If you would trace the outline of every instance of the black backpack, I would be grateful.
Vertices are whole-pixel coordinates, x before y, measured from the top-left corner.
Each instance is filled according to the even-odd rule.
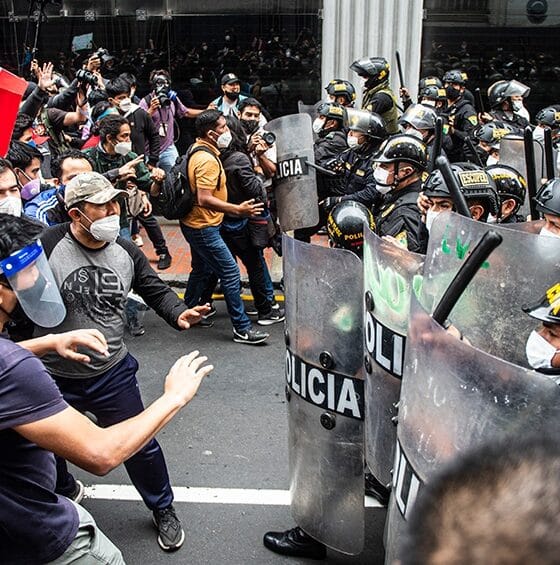
[[[151,197],[155,206],[155,211],[170,220],[183,219],[192,209],[196,201],[195,192],[191,190],[190,183],[188,177],[188,161],[193,154],[199,151],[204,151],[210,154],[219,161],[211,150],[203,146],[194,146],[189,149],[185,155],[179,156],[175,164],[167,174],[160,193],[157,197]],[[219,188],[221,172],[221,167],[217,185]]]

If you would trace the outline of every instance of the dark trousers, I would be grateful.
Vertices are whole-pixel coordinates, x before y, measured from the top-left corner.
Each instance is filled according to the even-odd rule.
[[[100,376],[84,379],[72,379],[55,377],[56,382],[66,402],[80,412],[89,412],[96,416],[99,427],[107,427],[137,415],[144,410],[136,377],[138,366],[136,359],[129,354],[123,360]],[[124,463],[131,480],[150,510],[168,508],[174,499],[163,453],[157,441],[153,439]],[[68,471],[66,460],[57,457],[57,481],[56,492],[67,496],[72,493],[76,481]]]
[[[160,226],[156,218],[152,213],[147,216],[141,214],[132,219],[132,234],[138,234],[138,226],[133,224],[138,221],[144,227],[149,238],[153,245],[157,255],[168,254],[168,248],[166,244],[166,241]]]

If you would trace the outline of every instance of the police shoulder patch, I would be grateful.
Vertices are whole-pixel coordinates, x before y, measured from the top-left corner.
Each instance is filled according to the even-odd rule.
[[[467,118],[472,125],[474,126],[478,125],[478,119],[476,115],[472,115]]]
[[[395,204],[391,204],[388,208],[382,211],[381,216],[383,218],[384,218],[395,208]]]
[[[407,232],[403,230],[395,236],[395,238],[398,242],[406,247],[408,247],[408,243]]]

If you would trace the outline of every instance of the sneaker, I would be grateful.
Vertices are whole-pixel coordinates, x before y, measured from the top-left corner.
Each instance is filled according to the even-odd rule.
[[[79,504],[82,500],[84,496],[85,490],[84,484],[79,480],[75,479],[75,486],[74,491],[67,497],[69,498],[77,504]]]
[[[175,512],[174,507],[172,505],[162,510],[157,510],[153,511],[153,522],[158,532],[158,542],[161,548],[166,551],[174,551],[180,548],[184,542],[185,536],[181,523]]]
[[[145,334],[145,329],[143,325],[137,320],[133,320],[135,321],[130,321],[128,325],[129,332],[133,337],[137,337],[141,336]]]
[[[132,241],[139,247],[142,247],[144,244],[142,237],[138,234],[131,236]]]
[[[254,304],[253,305],[245,307],[245,311],[248,316],[256,316],[258,315],[258,311]]]
[[[210,306],[210,311],[203,317],[206,319],[214,317],[216,315],[217,311],[214,305],[212,303]]]
[[[233,332],[233,341],[238,343],[242,343],[249,344],[253,345],[262,343],[268,339],[269,335],[268,333],[253,329],[249,329],[244,331],[238,331],[234,329]]]
[[[157,265],[158,270],[164,270],[170,267],[171,266],[172,258],[170,254],[166,253],[161,255],[160,254],[159,259]]]
[[[257,323],[264,326],[282,322],[285,320],[284,310],[279,308],[277,309],[273,309],[268,313],[264,315],[259,315]]]

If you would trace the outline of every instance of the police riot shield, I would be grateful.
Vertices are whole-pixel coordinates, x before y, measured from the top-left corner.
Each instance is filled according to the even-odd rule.
[[[527,168],[525,158],[525,149],[523,136],[509,134],[500,139],[500,145],[499,164],[510,166],[517,170],[527,181]],[[544,146],[537,140],[533,141],[535,160],[537,186],[540,186],[541,182],[547,178]],[[530,214],[529,201],[529,195],[527,190],[524,204],[520,208],[519,213],[525,217]]]
[[[339,552],[355,555],[362,550],[364,538],[363,390],[362,327],[362,267],[360,259],[350,251],[312,245],[284,236],[283,243],[286,325],[286,371],[289,426],[290,487],[292,513],[297,524],[311,536]]]
[[[314,104],[306,104],[302,101],[298,99],[298,113],[301,114],[307,114],[311,117],[312,121],[316,116],[316,112],[317,108],[320,103],[320,101]]]
[[[534,322],[520,309],[523,305],[533,302],[557,281],[560,264],[560,248],[557,238],[535,234],[497,224],[487,224],[469,219],[451,212],[445,212],[437,216],[431,227],[428,249],[424,266],[421,300],[431,314],[467,255],[475,247],[485,232],[491,229],[497,231],[503,238],[502,244],[495,249],[471,282],[450,315],[450,321],[466,335],[474,346],[491,354],[521,365],[525,365],[525,341]]]
[[[413,295],[401,394],[392,490],[386,528],[386,563],[392,563],[399,555],[399,544],[416,497],[431,476],[445,463],[458,454],[488,442],[514,437],[529,430],[536,433],[560,427],[560,387],[551,379],[539,373],[504,361],[452,336],[433,320]],[[479,323],[491,330],[488,322],[507,308],[510,297],[505,293],[499,302],[492,304],[488,314]],[[539,325],[532,320],[533,328]]]
[[[315,169],[307,165],[314,162],[314,157],[311,118],[306,114],[293,114],[272,120],[265,125],[265,129],[275,134],[277,151],[277,169],[274,179],[274,189],[279,221],[282,231],[286,231],[315,226],[319,221],[319,215]]]
[[[363,259],[364,263],[364,309],[365,419],[365,445],[367,465],[378,481],[389,486],[396,442],[396,408],[399,398],[410,309],[410,297],[413,292],[419,292],[422,281],[421,271],[424,259],[422,255],[412,253],[380,238],[366,226],[364,233]]]

